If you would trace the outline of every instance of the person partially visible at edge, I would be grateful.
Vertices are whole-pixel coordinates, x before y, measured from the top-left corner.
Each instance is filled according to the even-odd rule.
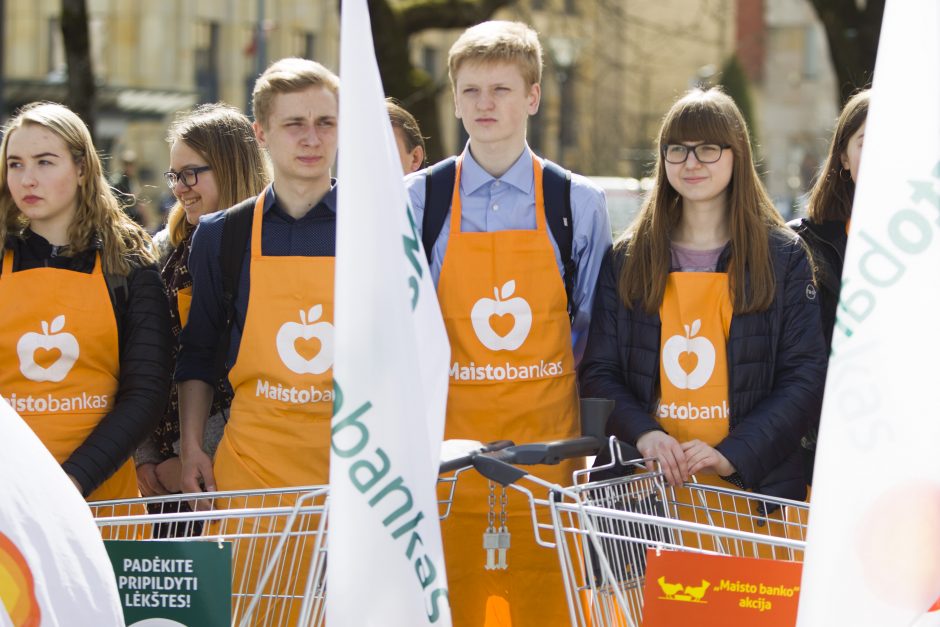
[[[637,447],[643,457],[658,459],[668,482],[677,487],[694,475],[701,482],[798,500],[807,498],[798,445],[809,420],[820,412],[827,358],[809,256],[798,237],[785,226],[756,174],[745,121],[731,98],[717,89],[689,91],[667,112],[659,134],[654,186],[633,225],[616,243],[601,268],[588,343],[580,368],[581,394],[615,400],[615,406],[607,422],[607,433]],[[597,465],[610,461],[606,452],[598,456]]]
[[[392,126],[404,174],[414,173],[424,165],[426,157],[425,139],[417,122],[413,115],[392,98],[386,98],[386,105]]]
[[[110,181],[113,191],[124,211],[132,220],[146,230],[152,227],[148,222],[148,212],[144,212],[144,207],[139,198],[140,185],[137,176],[137,154],[132,150],[128,149],[121,152],[120,163],[120,169],[114,173]]]
[[[0,279],[0,364],[0,392],[43,442],[84,496],[90,500],[138,497],[137,480],[132,455],[138,444],[152,432],[165,407],[170,380],[170,336],[167,300],[152,251],[150,237],[123,212],[110,189],[87,127],[75,113],[60,104],[39,102],[24,106],[5,127],[0,153],[0,241],[3,263]]]
[[[188,319],[192,297],[192,279],[189,269],[189,258],[194,231],[200,217],[234,205],[238,202],[261,192],[270,179],[266,159],[255,137],[250,120],[236,108],[220,103],[200,106],[179,116],[170,127],[166,138],[170,148],[170,167],[163,177],[177,201],[169,213],[167,226],[153,237],[170,303],[169,310],[174,343],[173,352],[176,357],[179,336]],[[136,456],[138,479],[142,496],[157,496],[181,491],[180,433],[178,396],[174,386],[170,392],[168,408],[157,428],[138,450]],[[207,453],[213,454],[220,438],[231,401],[231,390],[224,380],[216,385],[204,446]]]
[[[224,212],[203,216],[193,236],[189,267],[193,282],[193,298],[189,319],[180,336],[180,348],[175,377],[178,383],[181,427],[182,491],[249,489],[327,483],[332,403],[332,329],[336,210],[336,186],[331,174],[337,151],[338,77],[321,65],[309,60],[289,58],[276,61],[256,81],[253,92],[254,132],[259,144],[269,155],[274,179],[261,193]],[[236,246],[243,252],[233,298],[234,322],[226,329],[227,305],[223,292],[220,258],[225,220],[250,212],[250,234]],[[213,462],[203,447],[206,421],[210,413],[217,381],[226,374],[234,394],[231,412]],[[223,360],[215,359],[221,349]]]
[[[790,226],[800,235],[812,253],[827,349],[831,347],[841,286],[841,277],[866,124],[870,92],[863,89],[847,101],[838,119],[830,145],[828,156],[818,175],[810,194],[807,210],[807,217],[789,222]],[[807,482],[812,483],[817,436],[819,427],[818,418],[810,423],[802,442]]]
[[[526,142],[526,121],[539,110],[542,49],[536,32],[522,22],[490,21],[467,29],[449,51],[449,71],[457,114],[470,138],[456,162],[456,175],[446,212],[446,219],[432,248],[430,264],[451,345],[453,366],[449,389],[445,438],[487,441],[509,439],[518,443],[562,439],[580,434],[576,366],[586,334],[597,273],[611,238],[604,193],[579,174],[571,175],[571,199],[574,273],[570,318],[560,248],[546,222],[546,204],[541,183],[546,161],[532,152]],[[512,540],[507,569],[485,570],[486,554],[479,540],[486,525],[490,488],[482,478],[461,479],[452,514],[442,526],[455,625],[551,625],[567,613],[559,567],[553,555],[535,545],[526,500],[511,492],[508,497],[508,522]],[[428,168],[405,178],[418,226],[423,223]],[[584,460],[570,460],[539,475],[564,484]]]

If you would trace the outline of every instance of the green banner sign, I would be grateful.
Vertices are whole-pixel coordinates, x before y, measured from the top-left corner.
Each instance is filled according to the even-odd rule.
[[[232,550],[231,543],[196,541],[181,542],[165,541],[104,541],[115,572],[125,619],[128,626],[201,627],[229,626],[231,622],[231,570]]]

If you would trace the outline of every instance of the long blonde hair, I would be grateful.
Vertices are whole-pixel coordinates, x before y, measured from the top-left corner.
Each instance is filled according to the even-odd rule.
[[[259,194],[270,179],[269,168],[263,152],[258,144],[249,119],[237,109],[222,103],[214,103],[201,106],[178,117],[170,127],[166,140],[171,145],[179,140],[205,158],[215,178],[219,194],[219,209],[226,209],[245,199]],[[177,202],[170,211],[168,218],[169,241],[175,248],[196,228],[188,223],[181,203]]]
[[[732,175],[728,191],[731,239],[731,255],[728,273],[734,312],[740,314],[766,310],[776,294],[769,234],[775,230],[786,233],[786,227],[759,179],[753,161],[747,127],[742,115],[732,99],[718,88],[706,90],[692,89],[676,102],[665,116],[659,135],[654,186],[632,226],[615,245],[629,255],[619,278],[619,292],[624,305],[629,308],[637,304],[650,314],[655,313],[661,305],[671,264],[670,237],[680,220],[682,212],[682,198],[668,182],[662,150],[665,144],[698,141],[729,146],[734,156]]]
[[[0,145],[0,253],[3,252],[8,234],[21,232],[29,226],[29,221],[16,205],[8,185],[7,151],[11,134],[18,129],[28,125],[40,126],[50,131],[63,140],[83,176],[79,184],[77,209],[73,220],[68,229],[68,252],[73,255],[94,247],[96,236],[102,243],[102,270],[107,273],[126,276],[135,265],[155,263],[149,235],[125,214],[107,182],[90,134],[84,122],[73,112],[63,105],[47,102],[35,102],[22,107],[3,129],[3,139]]]

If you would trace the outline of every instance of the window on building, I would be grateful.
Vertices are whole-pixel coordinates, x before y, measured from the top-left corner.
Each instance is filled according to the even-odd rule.
[[[47,72],[50,78],[60,77],[64,80],[66,73],[66,63],[63,36],[61,30],[60,21],[58,17],[51,17],[48,22]]]
[[[528,124],[527,141],[532,150],[540,154],[544,152],[545,136],[545,115],[546,103],[550,100],[546,96],[547,81],[543,81],[542,86],[541,98],[539,111],[535,115],[530,117]]]
[[[440,69],[439,64],[439,57],[437,49],[431,46],[423,46],[421,50],[421,67],[436,81],[439,77],[438,73]]]
[[[298,53],[301,58],[315,60],[317,51],[316,50],[316,34],[311,32],[300,32],[298,35],[299,40],[297,45]]]
[[[578,13],[577,3],[576,0],[565,0],[564,3],[565,12],[570,15],[577,15]]]
[[[219,100],[219,65],[218,61],[219,53],[220,26],[218,22],[210,21],[204,21],[196,25],[195,68],[195,80],[199,97],[199,102],[204,103],[215,102]]]
[[[245,90],[246,98],[244,111],[254,120],[253,102],[252,95],[257,76],[252,69],[245,79]]]
[[[560,140],[563,148],[577,146],[577,136],[576,121],[578,116],[576,108],[576,94],[575,83],[577,75],[577,66],[572,64],[564,73],[564,80],[560,81]]]
[[[819,42],[817,38],[820,35],[811,24],[805,28],[803,34],[804,43],[803,50],[803,75],[805,79],[815,79],[819,77],[821,61],[821,54]]]
[[[546,0],[532,0],[531,5],[531,10],[537,11],[544,10],[546,6]]]

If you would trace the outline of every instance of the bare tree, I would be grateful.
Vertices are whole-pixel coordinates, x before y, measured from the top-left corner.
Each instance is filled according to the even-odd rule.
[[[838,81],[841,103],[845,102],[857,89],[870,83],[873,74],[877,49],[886,0],[810,0],[825,28],[831,56]]]
[[[61,0],[61,19],[60,20],[65,52],[67,69],[67,92],[65,104],[83,119],[94,137],[95,133],[95,94],[96,90],[91,59],[87,8],[85,0]]]
[[[368,0],[374,43],[381,76],[386,93],[400,100],[418,120],[424,134],[430,138],[428,143],[429,161],[434,162],[443,156],[436,99],[442,85],[425,71],[412,65],[409,53],[409,41],[412,36],[425,30],[467,27],[489,18],[497,9],[511,4],[513,0],[421,0],[397,3],[393,0]]]

